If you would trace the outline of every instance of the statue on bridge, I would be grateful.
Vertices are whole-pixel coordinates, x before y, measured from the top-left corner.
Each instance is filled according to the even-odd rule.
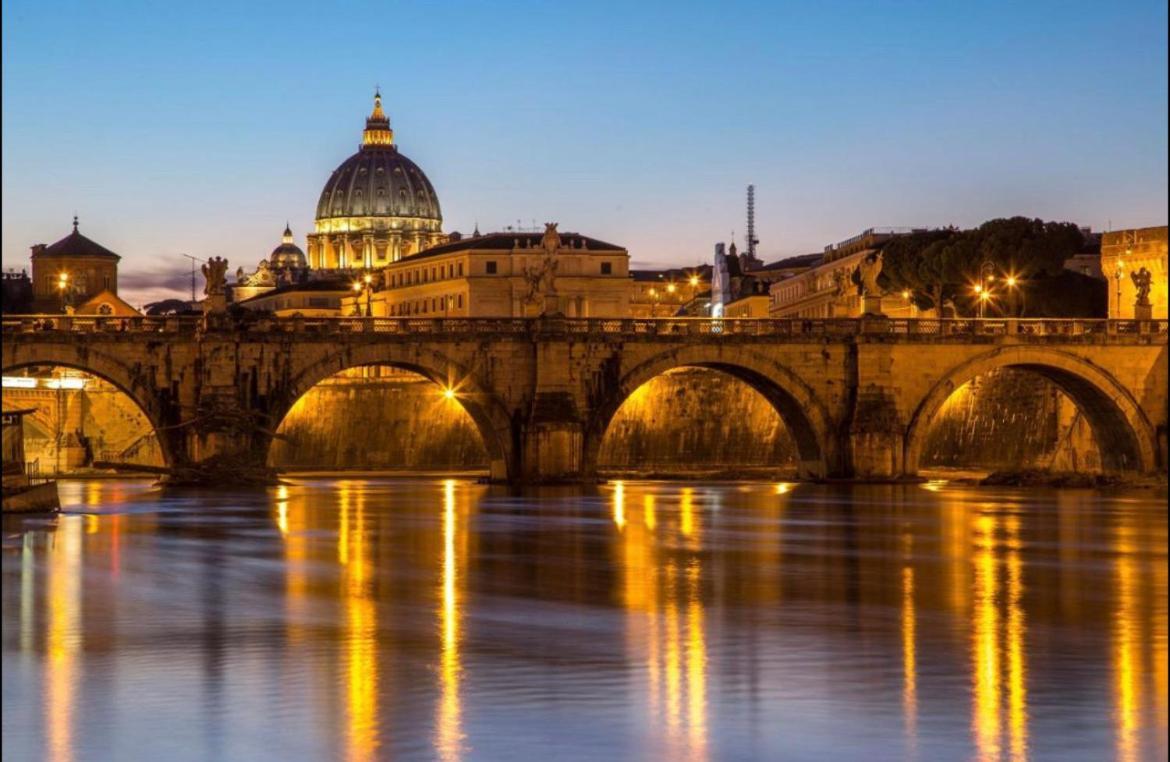
[[[880,251],[869,255],[858,265],[859,280],[859,295],[873,297],[879,297],[883,296],[883,291],[878,284],[877,279],[881,272],[883,264],[883,256]]]
[[[209,297],[223,295],[226,284],[226,273],[229,262],[223,257],[213,257],[203,264],[201,269],[206,281],[204,290],[204,294]]]
[[[531,267],[526,263],[521,271],[527,287],[525,298],[526,305],[537,314],[543,314],[550,311],[556,311],[555,306],[550,310],[550,301],[555,303],[556,297],[555,281],[558,261],[550,255],[546,255],[538,266]]]
[[[1150,307],[1151,305],[1149,298],[1151,287],[1152,275],[1148,269],[1144,266],[1136,271],[1131,271],[1130,276],[1136,290],[1136,294],[1135,307]]]

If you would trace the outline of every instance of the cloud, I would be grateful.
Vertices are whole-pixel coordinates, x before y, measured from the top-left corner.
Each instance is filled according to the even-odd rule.
[[[120,296],[130,304],[139,306],[171,298],[191,300],[191,273],[173,269],[135,269],[120,271],[118,280]],[[196,271],[196,289],[197,299],[202,297],[202,275]]]
[[[136,291],[152,290],[175,291],[185,291],[189,294],[191,279],[191,273],[176,272],[172,270],[132,270],[119,273],[118,283],[120,289]],[[196,272],[196,285],[198,286],[201,278],[200,274]]]

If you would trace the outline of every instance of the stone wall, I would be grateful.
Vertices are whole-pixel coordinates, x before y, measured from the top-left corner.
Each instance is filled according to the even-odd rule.
[[[1101,470],[1100,457],[1087,422],[1069,398],[1050,382],[1035,373],[1006,369],[988,373],[961,387],[946,401],[929,432],[924,449],[922,465],[927,466],[1009,469],[1032,468],[1087,472]]]
[[[157,438],[148,420],[130,397],[106,382],[91,376],[86,378],[83,390],[4,389],[4,409],[36,409],[25,425],[26,459],[38,462],[42,473],[85,471],[95,459],[159,466],[164,462]]]
[[[626,401],[612,420],[602,444],[598,464],[601,470],[628,470],[666,471],[699,468],[731,469],[795,465],[795,447],[779,415],[765,398],[746,384],[724,373],[702,369],[682,369],[658,376],[637,389]]]
[[[299,399],[280,426],[268,460],[276,467],[337,469],[356,468],[395,469],[487,469],[488,457],[476,425],[457,401],[445,399],[437,385],[414,374],[395,373],[383,378],[347,378],[317,385]]]

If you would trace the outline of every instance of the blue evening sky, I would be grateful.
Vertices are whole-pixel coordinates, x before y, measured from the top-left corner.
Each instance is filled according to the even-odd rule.
[[[814,251],[871,226],[972,225],[996,216],[1023,214],[1105,228],[1162,224],[1167,222],[1167,6],[1165,2],[821,2],[239,3],[73,2],[6,0],[3,4],[3,266],[25,267],[30,244],[60,239],[76,211],[84,233],[123,255],[123,290],[142,290],[146,273],[184,274],[189,264],[178,254],[219,255],[250,268],[276,245],[287,217],[303,247],[320,189],[334,167],[356,149],[375,83],[380,83],[400,149],[424,169],[440,194],[446,231],[559,221],[561,227],[627,246],[634,262],[688,265],[708,260],[715,241],[743,238],[745,186],[756,184],[758,234],[765,259]]]

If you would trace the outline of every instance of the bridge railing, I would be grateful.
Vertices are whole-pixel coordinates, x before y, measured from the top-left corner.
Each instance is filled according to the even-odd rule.
[[[202,332],[237,331],[252,333],[413,335],[470,334],[494,335],[569,334],[629,336],[822,336],[826,337],[868,335],[949,337],[996,336],[1047,337],[1155,335],[1168,333],[1168,320],[1043,319],[965,318],[952,319],[862,318],[565,318],[557,317],[523,318],[315,317],[228,316],[219,314],[206,321],[202,316],[155,317],[151,316],[118,317],[43,315],[2,316],[3,335],[55,332],[91,334],[144,334],[192,335]]]

